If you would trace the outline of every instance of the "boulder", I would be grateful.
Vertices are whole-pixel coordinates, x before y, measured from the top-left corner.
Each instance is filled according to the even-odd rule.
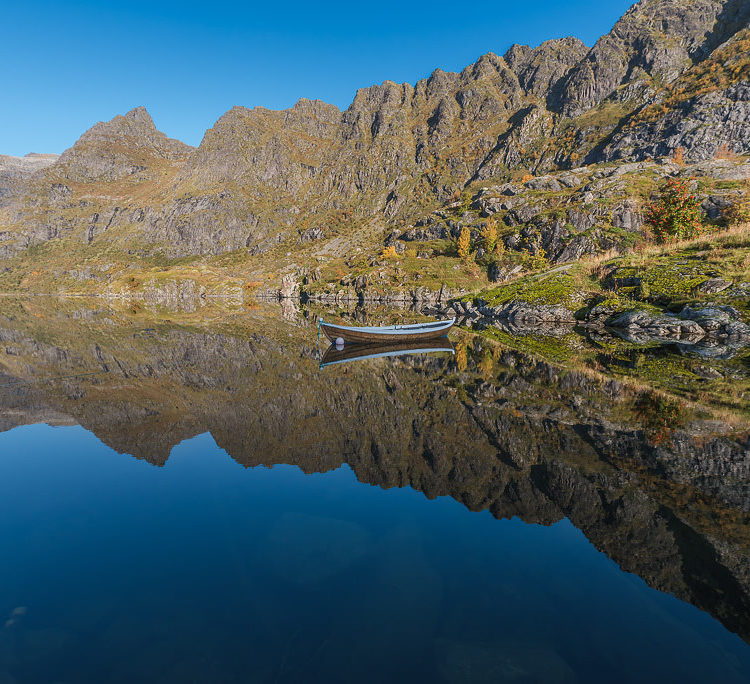
[[[719,338],[730,338],[750,342],[750,326],[743,322],[739,313],[734,307],[723,305],[708,305],[699,307],[687,306],[679,313],[680,317],[687,320],[697,322],[709,335]]]
[[[525,187],[532,190],[536,190],[557,192],[563,189],[563,187],[559,181],[553,176],[539,176],[541,177],[533,178],[525,183]]]
[[[714,220],[721,218],[723,212],[735,203],[730,198],[714,195],[708,197],[701,203],[701,207],[709,219]]]
[[[697,341],[706,336],[706,332],[696,321],[684,320],[676,316],[667,314],[658,314],[643,310],[636,309],[615,315],[607,321],[607,325],[612,328],[628,331],[630,337],[636,341],[641,342],[652,340],[686,340]]]
[[[640,231],[644,224],[644,220],[639,201],[628,199],[616,206],[612,211],[611,221],[613,226],[631,232],[636,232]]]
[[[322,239],[324,236],[324,232],[322,228],[315,226],[317,227],[311,227],[305,230],[300,233],[300,242],[304,243],[307,242]]]
[[[699,291],[706,294],[714,294],[719,293],[731,287],[732,283],[719,278],[712,278],[702,283],[698,288]]]

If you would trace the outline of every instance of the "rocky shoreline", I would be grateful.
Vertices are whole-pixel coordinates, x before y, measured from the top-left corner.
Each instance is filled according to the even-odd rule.
[[[482,328],[500,322],[506,328],[525,334],[558,335],[561,328],[572,331],[576,327],[595,329],[607,329],[616,331],[629,341],[639,344],[646,344],[650,342],[678,342],[692,344],[711,341],[739,349],[750,345],[750,326],[742,321],[740,312],[730,306],[708,305],[697,308],[687,306],[677,314],[653,312],[636,308],[606,316],[589,315],[583,320],[577,320],[574,313],[565,307],[548,305],[535,306],[525,302],[516,301],[501,307],[489,307],[480,299],[477,304],[458,300],[443,308],[434,309],[430,312],[444,316],[457,316],[460,325],[472,328]]]

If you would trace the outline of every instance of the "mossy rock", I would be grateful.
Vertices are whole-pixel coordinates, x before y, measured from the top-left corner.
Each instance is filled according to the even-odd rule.
[[[693,266],[688,264],[657,264],[646,271],[642,276],[642,290],[644,285],[648,288],[648,296],[655,299],[672,300],[677,295],[686,296],[692,294],[698,287],[709,279],[710,275],[701,272]]]
[[[581,291],[571,276],[566,274],[558,274],[546,277],[528,277],[485,292],[481,296],[489,306],[496,306],[508,303],[512,301],[522,301],[536,306],[551,305],[574,306],[580,303],[585,297],[585,293]]]
[[[665,314],[663,310],[646,302],[639,301],[623,297],[614,296],[593,304],[586,310],[582,313],[586,320],[599,322],[609,320],[623,313],[630,311],[643,311],[655,315],[660,315]]]

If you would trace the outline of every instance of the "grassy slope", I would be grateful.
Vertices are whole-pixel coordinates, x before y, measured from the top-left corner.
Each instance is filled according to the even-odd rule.
[[[111,292],[134,296],[152,281],[192,279],[208,291],[219,294],[245,286],[252,289],[278,283],[282,274],[293,271],[321,269],[321,278],[312,289],[335,291],[361,274],[367,274],[375,288],[387,289],[425,287],[436,290],[444,284],[453,290],[475,291],[487,285],[485,262],[464,264],[457,257],[454,243],[443,240],[409,243],[404,254],[392,259],[380,258],[385,230],[381,227],[354,222],[331,229],[323,240],[300,243],[296,235],[255,257],[244,249],[215,256],[168,258],[160,250],[144,244],[126,230],[112,231],[88,244],[75,234],[33,247],[5,263],[5,270],[0,273],[0,292],[20,291],[91,294]],[[658,187],[658,180],[648,172],[623,175],[623,196],[644,200]],[[557,193],[530,191],[525,196],[545,205],[544,213],[551,217],[563,209],[578,208],[569,201],[575,189],[566,189]],[[630,245],[639,239],[638,234],[628,233],[607,224],[606,216],[594,229],[607,238]],[[482,221],[477,211],[470,210],[467,202],[458,208],[442,212],[447,220]],[[739,183],[699,179],[706,194]],[[508,253],[503,257],[508,266],[523,263],[524,251]],[[502,237],[518,232],[519,228],[505,226],[502,211],[498,218]]]
[[[687,303],[712,302],[732,304],[746,315],[750,315],[750,309],[745,298],[730,295],[730,291],[709,295],[700,291],[700,285],[713,277],[737,284],[750,282],[750,225],[745,224],[729,230],[717,230],[696,239],[664,245],[646,245],[620,256],[605,255],[581,260],[561,271],[559,267],[527,274],[513,282],[479,292],[475,296],[493,305],[502,304],[516,299],[534,304],[582,304],[591,306],[605,300],[622,308],[646,306],[661,307],[670,311],[677,311]],[[628,286],[618,284],[630,281],[641,284]]]
[[[658,247],[654,245],[623,256],[582,260],[564,272],[542,272],[525,275],[513,282],[477,293],[474,297],[496,305],[518,300],[536,305],[561,304],[582,315],[595,304],[602,304],[614,312],[639,308],[655,312],[678,311],[686,304],[714,303],[730,305],[739,310],[746,322],[750,322],[750,306],[747,297],[731,293],[733,288],[721,293],[709,295],[699,291],[699,286],[710,278],[720,278],[737,284],[750,282],[750,226],[745,225],[732,230],[689,241]],[[520,337],[492,328],[482,333],[516,349],[525,350],[568,366],[625,378],[657,388],[697,404],[709,405],[736,417],[741,423],[750,420],[750,349],[744,349],[731,359],[714,359],[710,361],[694,356],[671,353],[656,345],[636,345],[612,336],[601,336],[587,344],[581,336],[572,333],[562,338]],[[645,285],[612,289],[615,278],[634,278]],[[720,375],[713,377],[704,377],[707,364]]]

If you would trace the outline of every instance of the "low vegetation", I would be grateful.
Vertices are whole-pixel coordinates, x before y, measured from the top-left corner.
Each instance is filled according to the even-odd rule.
[[[704,226],[703,221],[703,213],[700,205],[694,194],[690,191],[689,182],[682,179],[674,178],[667,181],[661,189],[657,200],[647,208],[646,220],[650,227],[657,242],[664,243],[670,240],[680,240],[694,238],[702,232]]]

